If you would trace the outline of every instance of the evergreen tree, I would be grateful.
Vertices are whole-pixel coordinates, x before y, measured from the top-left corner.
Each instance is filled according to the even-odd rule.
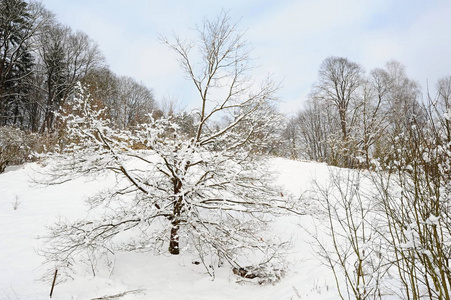
[[[29,46],[29,40],[33,31],[33,24],[31,15],[28,9],[28,5],[25,1],[17,0],[1,0],[0,3],[0,125],[12,124],[17,125],[24,126],[26,109],[28,101],[27,97],[28,93],[27,82],[32,71],[33,59]]]

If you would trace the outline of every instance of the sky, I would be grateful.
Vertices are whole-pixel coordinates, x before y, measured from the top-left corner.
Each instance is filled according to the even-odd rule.
[[[301,108],[317,78],[320,63],[329,56],[340,56],[362,65],[367,72],[376,67],[383,67],[388,61],[395,60],[405,65],[409,77],[419,83],[425,92],[427,85],[432,91],[438,79],[451,75],[451,1],[447,0],[280,0],[276,1],[262,0],[192,0],[186,1],[158,0],[42,0],[43,5],[55,14],[59,22],[88,34],[99,46],[111,70],[119,75],[131,76],[152,89],[158,101],[176,101],[182,110],[196,107],[196,96],[194,86],[184,75],[177,60],[177,56],[159,41],[161,36],[171,37],[174,33],[188,39],[196,39],[194,28],[205,18],[212,19],[223,10],[228,12],[234,22],[238,22],[237,28],[245,32],[244,38],[251,44],[253,61],[259,66],[252,75],[257,81],[270,74],[276,82],[282,82],[277,95],[280,100],[280,111],[287,114],[294,114]]]

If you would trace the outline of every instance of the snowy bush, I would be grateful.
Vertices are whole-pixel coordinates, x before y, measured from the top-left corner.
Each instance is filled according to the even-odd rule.
[[[10,164],[18,164],[22,163],[28,159],[30,154],[30,141],[27,136],[23,131],[19,129],[14,127],[5,126],[0,128],[0,173],[4,172],[5,168]]]
[[[450,122],[431,105],[429,109],[427,118],[418,120],[407,130],[391,137],[392,145],[381,165],[375,161],[376,170],[368,172],[349,171],[346,177],[343,170],[331,178],[329,186],[320,186],[312,193],[312,197],[317,200],[318,209],[315,216],[321,220],[328,220],[327,224],[321,222],[318,226],[318,232],[327,232],[328,238],[319,237],[315,232],[311,232],[315,247],[324,263],[333,271],[341,298],[378,299],[385,295],[393,294],[403,299],[450,299],[451,273],[449,266],[451,262],[451,208],[450,204],[451,180]]]
[[[401,148],[402,160],[396,161],[391,170],[397,170],[390,174],[380,174],[375,181],[379,194],[378,198],[387,223],[383,235],[388,245],[387,253],[391,256],[395,268],[399,270],[400,282],[405,297],[410,298],[450,299],[451,272],[449,268],[451,243],[451,208],[449,204],[451,188],[450,183],[451,158],[450,153],[442,143],[437,144],[436,136],[432,139],[417,131],[423,141],[410,139],[410,147]]]
[[[40,153],[44,153],[53,149],[60,147],[60,144],[65,142],[58,134],[42,134],[28,133],[16,127],[4,126],[0,128],[0,173],[4,172],[5,168],[9,165],[17,165],[36,159]]]
[[[312,238],[312,245],[321,261],[332,270],[337,288],[341,299],[379,299],[386,290],[384,283],[389,263],[388,259],[383,253],[381,238],[378,233],[383,225],[376,209],[377,204],[374,200],[374,195],[370,183],[360,171],[339,169],[331,172],[327,185],[316,184],[316,190],[310,194],[316,205],[314,216],[320,220],[314,231],[308,230]],[[318,232],[325,233],[319,237]]]

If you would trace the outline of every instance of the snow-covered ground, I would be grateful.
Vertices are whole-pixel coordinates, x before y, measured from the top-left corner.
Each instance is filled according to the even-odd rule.
[[[115,267],[111,273],[102,270],[94,277],[90,270],[81,268],[72,281],[67,281],[56,286],[52,299],[91,299],[120,294],[129,291],[121,299],[286,299],[337,299],[338,296],[332,273],[318,260],[308,242],[308,236],[299,225],[310,226],[313,219],[309,216],[284,216],[276,220],[273,230],[283,238],[292,238],[293,245],[288,256],[288,271],[285,277],[275,285],[259,285],[247,283],[237,283],[238,278],[228,267],[218,268],[214,281],[205,271],[204,266],[193,264],[194,256],[184,253],[178,256],[162,255],[155,255],[151,253],[117,253],[115,257]],[[36,237],[46,235],[46,227],[59,218],[77,219],[88,214],[84,199],[110,184],[114,184],[114,177],[106,177],[94,180],[87,177],[74,180],[60,185],[44,186],[35,182],[41,177],[40,172],[45,172],[45,167],[35,163],[31,163],[23,166],[9,168],[6,172],[0,175],[0,299],[49,299],[50,284],[38,280],[44,271],[41,265],[43,259],[38,252],[43,240]],[[329,168],[323,164],[293,161],[274,157],[271,161],[272,169],[277,173],[278,183],[297,198],[312,187],[311,183],[313,179],[323,182],[328,178]]]

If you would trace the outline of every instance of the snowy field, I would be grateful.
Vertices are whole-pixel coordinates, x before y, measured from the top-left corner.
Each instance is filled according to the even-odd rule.
[[[312,218],[308,216],[285,216],[277,219],[272,230],[282,238],[291,239],[293,244],[287,257],[289,270],[281,281],[273,285],[260,285],[248,283],[239,283],[239,277],[233,274],[230,267],[225,266],[217,270],[214,280],[207,274],[203,266],[194,264],[195,257],[187,252],[178,256],[164,255],[155,255],[151,253],[116,253],[113,272],[100,269],[95,276],[86,266],[80,267],[72,280],[56,285],[52,299],[110,299],[105,297],[123,294],[120,299],[298,299],[338,299],[333,275],[316,257],[308,241],[308,235],[301,229],[300,224],[305,227],[312,226]],[[45,270],[41,266],[43,259],[38,253],[43,241],[37,237],[46,235],[46,226],[50,225],[60,218],[75,219],[84,217],[88,212],[84,200],[88,196],[93,194],[114,183],[114,177],[106,177],[93,180],[89,178],[81,178],[59,185],[46,186],[36,183],[41,178],[40,172],[45,172],[46,168],[33,162],[20,167],[11,167],[4,173],[0,175],[0,299],[49,299],[51,284],[38,280]],[[312,188],[311,183],[313,179],[324,182],[328,179],[329,168],[323,164],[293,161],[277,158],[271,160],[272,169],[277,172],[278,184],[284,187],[283,193],[289,192],[297,197]]]

